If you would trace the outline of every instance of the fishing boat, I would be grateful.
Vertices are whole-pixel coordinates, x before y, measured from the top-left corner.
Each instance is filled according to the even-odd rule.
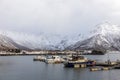
[[[47,58],[45,61],[45,63],[49,63],[47,64],[52,63],[63,63],[64,61],[64,59],[59,56],[54,56]]]
[[[64,63],[65,68],[66,67],[77,68],[84,68],[90,65],[93,65],[94,63],[94,61],[90,60],[89,60],[83,56],[79,55],[72,55],[72,59],[70,60],[66,60]]]
[[[35,61],[43,61],[43,63],[46,59],[46,57],[44,56],[37,56],[32,59]]]

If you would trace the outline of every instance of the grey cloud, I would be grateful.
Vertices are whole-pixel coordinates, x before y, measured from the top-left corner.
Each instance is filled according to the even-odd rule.
[[[120,15],[120,11],[119,7],[120,1],[118,0],[0,0],[0,28],[6,30],[12,30],[21,32],[25,32],[29,33],[38,34],[42,32],[48,33],[65,34],[74,34],[81,33],[85,34],[90,30],[97,24],[103,22],[107,20],[108,21],[119,24],[119,23],[120,18],[118,18]]]

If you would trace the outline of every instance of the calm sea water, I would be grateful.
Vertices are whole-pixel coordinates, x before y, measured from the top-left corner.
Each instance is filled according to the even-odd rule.
[[[0,80],[120,80],[120,70],[101,71],[91,72],[87,68],[83,69],[66,68],[64,68],[63,64],[46,64],[42,62],[34,62],[33,59],[34,56],[1,56],[0,59]],[[108,58],[112,60],[120,59],[120,54],[116,53],[117,54],[109,54],[109,56],[107,55],[101,55],[97,56],[97,55],[95,56],[91,55],[87,55],[85,56],[91,59],[103,60],[107,60]]]

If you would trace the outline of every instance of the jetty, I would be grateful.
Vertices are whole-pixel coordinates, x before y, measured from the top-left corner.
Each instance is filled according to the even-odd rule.
[[[92,71],[103,71],[115,69],[120,69],[120,61],[109,61],[109,60],[106,62],[97,62],[92,66],[89,68],[91,72]]]

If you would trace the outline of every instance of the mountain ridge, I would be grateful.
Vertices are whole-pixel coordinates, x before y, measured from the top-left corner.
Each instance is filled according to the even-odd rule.
[[[120,27],[116,25],[112,25],[108,23],[106,23],[98,25],[96,29],[91,32],[93,32],[90,37],[82,41],[78,41],[77,43],[66,48],[66,49],[75,50],[85,49],[89,49],[92,50],[90,49],[94,50],[92,49],[101,50],[120,50],[120,45],[119,47],[120,43],[120,34],[119,36],[120,32]]]
[[[51,34],[47,35],[41,34],[37,36],[33,35],[23,34],[22,35],[20,34],[8,32],[7,35],[4,35],[0,34],[0,42],[2,46],[8,48],[12,48],[24,50],[87,50],[85,49],[90,50],[94,50],[92,49],[101,50],[120,50],[120,27],[116,25],[113,25],[109,23],[103,23],[105,24],[100,24],[96,26],[96,28],[92,31],[91,32],[90,37],[89,37],[85,39],[83,39],[83,35],[79,34],[80,35],[69,36],[53,35],[54,34],[50,35]]]

